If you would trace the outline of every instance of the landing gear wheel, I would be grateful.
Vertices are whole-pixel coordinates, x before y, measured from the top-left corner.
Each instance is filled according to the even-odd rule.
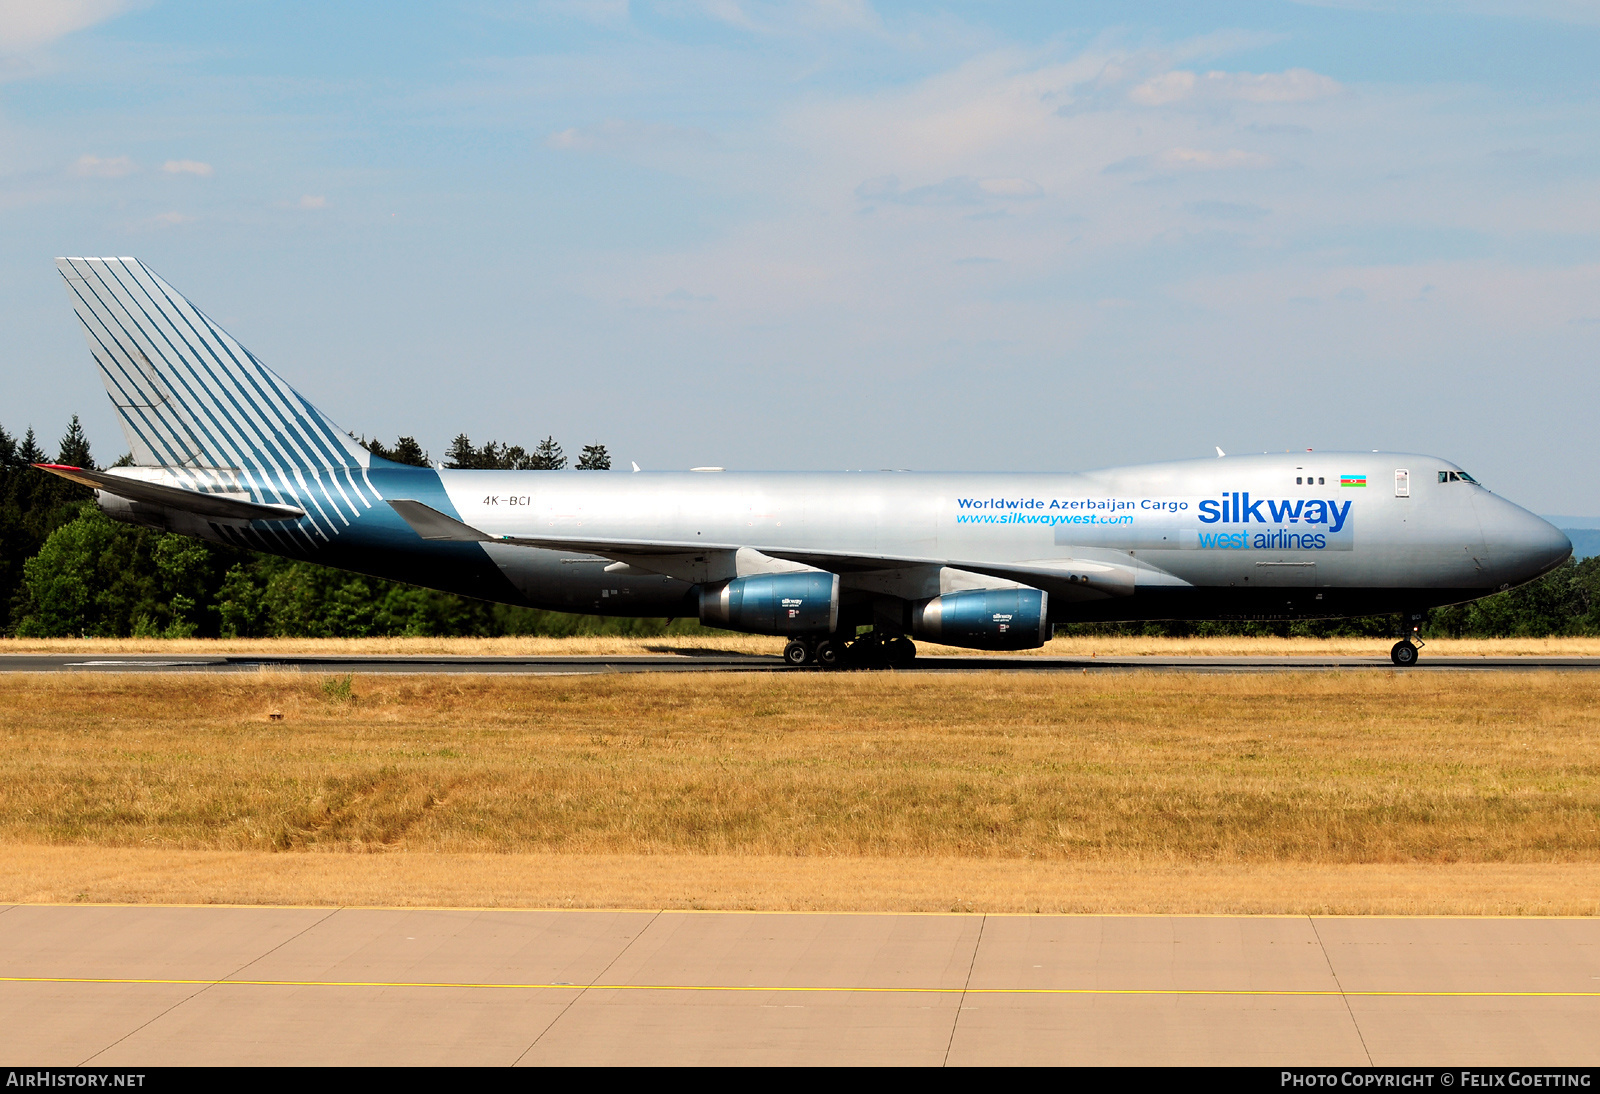
[[[833,669],[838,667],[841,659],[841,644],[831,640],[823,640],[815,645],[814,657],[818,666],[825,669]]]
[[[1403,640],[1396,643],[1391,650],[1391,660],[1396,666],[1407,667],[1415,665],[1418,659],[1418,648],[1408,640]]]
[[[889,667],[896,668],[906,667],[912,663],[916,655],[915,644],[908,638],[901,635],[884,642],[884,654],[885,660]]]
[[[848,660],[852,666],[871,669],[882,665],[882,643],[875,631],[869,631],[854,638],[848,646]]]
[[[811,661],[813,654],[811,649],[802,641],[796,639],[790,641],[784,648],[783,657],[786,664],[793,667],[803,666]]]

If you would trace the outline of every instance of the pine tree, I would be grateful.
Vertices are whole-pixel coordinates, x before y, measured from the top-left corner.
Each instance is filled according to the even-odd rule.
[[[445,466],[449,468],[477,468],[481,466],[479,454],[465,433],[461,433],[453,441],[447,452]]]
[[[373,454],[397,463],[425,467],[430,465],[428,455],[413,436],[403,436],[399,437],[394,448],[389,448],[376,439],[370,440],[363,436],[357,439],[360,444]],[[467,447],[470,451],[470,442]]]
[[[33,428],[29,426],[20,445],[17,450],[16,457],[18,462],[24,465],[47,462],[47,457],[43,450],[39,448]]]
[[[15,439],[10,436],[1,425],[0,427],[0,470],[13,466],[16,462],[17,447]]]
[[[61,439],[57,463],[62,465],[87,469],[96,469],[90,451],[90,444],[76,414],[73,414],[66,434]]]
[[[532,469],[539,470],[560,470],[565,468],[568,462],[562,450],[561,446],[554,441],[553,436],[548,436],[536,448],[532,458]]]
[[[575,466],[576,470],[611,470],[611,461],[606,448],[603,444],[585,445]]]
[[[429,467],[429,459],[428,454],[412,436],[400,436],[388,457],[397,462],[414,466]]]

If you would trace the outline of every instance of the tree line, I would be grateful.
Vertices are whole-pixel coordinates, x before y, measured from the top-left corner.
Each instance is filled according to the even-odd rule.
[[[466,434],[462,432],[452,442],[442,466],[453,469],[542,470],[557,471],[566,469],[568,460],[561,446],[550,435],[530,452],[518,445],[507,445],[492,441],[476,447]],[[362,437],[358,441],[372,453],[399,463],[417,466],[431,466],[429,455],[412,436],[400,436],[393,447]],[[597,443],[584,446],[574,466],[575,470],[611,470],[611,460],[605,445]]]
[[[701,631],[696,620],[628,619],[574,615],[495,604],[115,522],[98,510],[90,490],[29,466],[42,461],[97,468],[88,439],[75,415],[53,454],[45,450],[30,427],[19,440],[0,426],[0,635],[31,637],[268,637],[461,636],[615,634],[644,636]],[[450,446],[445,467],[563,469],[568,461],[552,437],[532,450],[491,441],[476,446],[463,434]],[[430,466],[429,456],[412,437],[401,437],[391,446],[365,439],[360,442],[376,455],[416,466]],[[576,466],[584,470],[608,470],[611,461],[603,444],[585,445]]]
[[[88,439],[75,415],[52,454],[44,450],[31,427],[18,439],[0,426],[0,634],[9,636],[312,637],[624,634],[643,636],[702,631],[697,621],[582,616],[500,605],[114,522],[99,511],[89,490],[29,466],[43,461],[95,468]],[[1600,635],[1600,556],[1567,563],[1529,586],[1431,612],[1425,636],[1484,637]],[[1393,633],[1393,617],[1278,623],[1223,622],[1072,625],[1059,630],[1069,634],[1382,636]],[[452,443],[443,466],[562,470],[569,462],[552,436],[528,450],[492,441],[476,446],[462,433]],[[398,462],[428,467],[430,457],[412,437],[399,437],[393,446],[362,439],[369,451]],[[604,444],[585,445],[574,469],[605,470],[611,465]]]

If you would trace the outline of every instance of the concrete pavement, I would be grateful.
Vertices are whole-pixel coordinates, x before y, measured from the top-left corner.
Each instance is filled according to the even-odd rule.
[[[0,1058],[17,1065],[350,1064],[929,1064],[1594,1065],[1600,1059],[1600,919],[1544,919],[933,915],[171,907],[12,906],[0,911]]]

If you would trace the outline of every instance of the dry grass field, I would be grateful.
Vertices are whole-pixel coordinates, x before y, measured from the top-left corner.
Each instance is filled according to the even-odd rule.
[[[0,655],[30,653],[331,655],[584,656],[691,655],[707,651],[779,655],[785,639],[755,635],[713,634],[639,638],[608,636],[465,638],[410,637],[311,639],[34,639],[0,638]],[[938,656],[1003,657],[1034,656],[1080,657],[1209,656],[1356,656],[1387,657],[1393,638],[1354,638],[1342,639],[1226,637],[1208,638],[1121,637],[1059,637],[1039,649],[998,654],[918,642],[919,653]],[[1429,639],[1425,656],[1600,656],[1600,638],[1554,637],[1490,639]]]
[[[1034,911],[1600,912],[1600,681],[1589,674],[1468,675],[1379,672],[1223,676],[1125,675],[666,674],[565,677],[319,677],[271,672],[245,676],[0,676],[0,900],[126,900],[394,904],[639,906]]]

